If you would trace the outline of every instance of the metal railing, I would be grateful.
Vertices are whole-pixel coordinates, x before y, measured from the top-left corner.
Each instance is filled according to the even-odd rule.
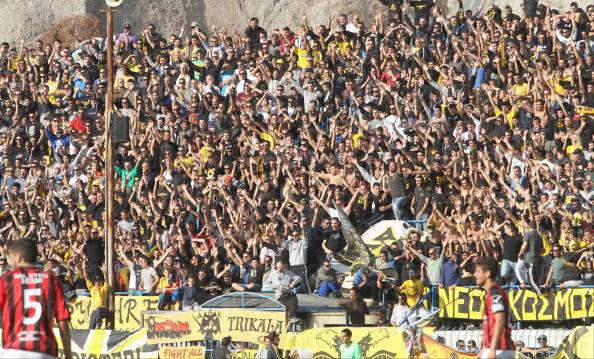
[[[464,342],[464,348],[459,348],[460,351],[469,352],[474,352],[480,350],[483,335],[481,329],[458,329],[456,330],[435,330],[431,336],[437,341],[453,348],[458,348],[457,344],[460,340]],[[512,338],[516,343],[521,341],[526,348],[539,348],[538,337],[545,335],[547,338],[547,345],[557,348],[570,333],[571,329],[521,329],[512,331]],[[542,352],[535,359],[545,358],[551,355],[554,351]],[[476,346],[476,350],[468,350],[468,344],[473,341]]]

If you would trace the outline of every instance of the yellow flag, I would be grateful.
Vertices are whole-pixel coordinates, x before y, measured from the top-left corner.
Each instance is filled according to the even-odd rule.
[[[578,106],[580,105],[576,106],[576,112],[581,115],[594,114],[594,109],[593,107],[583,106]]]

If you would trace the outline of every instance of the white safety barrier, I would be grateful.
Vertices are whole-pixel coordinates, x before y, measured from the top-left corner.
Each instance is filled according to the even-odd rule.
[[[532,348],[536,348],[540,346],[537,342],[537,338],[544,334],[547,338],[547,343],[548,345],[556,348],[571,331],[568,329],[521,329],[521,330],[512,330],[512,339],[515,341],[522,341],[526,347]],[[460,329],[458,330],[437,330],[432,333],[433,339],[437,340],[451,347],[455,348],[458,340],[463,340],[466,344],[471,340],[473,340],[479,348],[482,340],[482,331],[479,329],[470,329],[468,330]]]

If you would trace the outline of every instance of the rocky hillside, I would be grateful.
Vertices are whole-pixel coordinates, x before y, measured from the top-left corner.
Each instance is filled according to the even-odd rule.
[[[197,21],[202,28],[219,27],[227,27],[233,30],[241,30],[246,26],[248,17],[255,16],[259,17],[264,28],[272,29],[286,25],[295,26],[299,23],[302,16],[306,15],[311,25],[327,23],[329,15],[333,16],[342,13],[359,13],[363,19],[371,19],[376,12],[382,11],[383,7],[378,0],[125,0],[115,16],[116,31],[122,28],[124,22],[130,22],[135,30],[150,22],[156,24],[160,32],[164,34],[178,33],[181,26],[187,26],[193,21]],[[99,11],[105,8],[104,0],[0,0],[0,40],[15,43],[24,38],[29,42],[35,39],[58,20],[77,15],[94,15],[103,20],[105,14]],[[509,4],[518,11],[521,0],[485,0],[485,6],[494,2],[501,6]],[[458,0],[438,0],[438,4],[449,10],[457,10]],[[464,0],[465,7],[475,11],[481,0]],[[568,6],[570,0],[551,0],[552,6],[564,8]],[[592,0],[577,0],[583,6],[589,4]]]

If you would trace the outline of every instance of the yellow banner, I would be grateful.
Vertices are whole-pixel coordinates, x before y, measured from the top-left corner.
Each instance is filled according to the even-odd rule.
[[[163,347],[159,348],[159,359],[201,359],[205,358],[204,347],[200,346],[191,346],[187,347]]]
[[[576,105],[576,112],[579,114],[583,115],[590,114],[594,114],[594,108],[592,107],[582,106],[578,105],[577,107]]]
[[[159,359],[159,349],[157,345],[151,345],[147,344],[146,330],[142,329],[133,331],[105,330],[79,330],[75,329],[70,332],[71,340],[71,350],[73,358],[89,359],[93,358],[110,359],[137,358],[138,359]],[[53,330],[58,346],[58,358],[63,359],[64,357],[63,345],[58,327]],[[0,327],[0,340],[2,331]]]
[[[273,331],[282,335],[286,330],[286,312],[276,312],[245,309],[218,309],[216,310],[206,310],[182,312],[150,312],[144,313],[144,326],[147,330],[147,337],[148,343],[168,343],[201,340],[218,340],[230,335],[234,341],[242,341],[256,343],[263,342],[263,337]]]
[[[348,328],[353,332],[352,341],[360,346],[362,358],[378,358],[405,359],[409,358],[405,340],[405,334],[399,329],[392,327],[367,327],[365,328]],[[308,329],[289,338],[286,349],[295,350],[301,353],[301,358],[340,358],[339,348],[341,344],[340,334],[343,327],[321,328]],[[418,358],[429,359],[445,358],[472,359],[476,358],[476,354],[463,353],[437,342],[427,335],[422,336],[424,352],[419,353]]]
[[[115,296],[115,329],[137,329],[142,327],[141,318],[142,311],[152,311],[157,310],[158,296]],[[89,329],[91,309],[91,299],[88,297],[78,297],[67,304],[71,314],[71,327],[74,329]]]
[[[390,327],[383,327],[379,328],[350,328],[353,334],[352,341],[360,346],[362,356],[366,358],[375,357],[396,358],[407,358],[407,352],[402,332],[396,328]],[[318,328],[306,330],[294,336],[292,348],[299,349],[307,349],[313,351],[313,357],[332,358],[340,358],[339,348],[341,344],[340,334],[343,327],[335,327],[333,328]]]
[[[594,288],[571,288],[556,291],[552,293],[539,295],[534,291],[522,289],[514,289],[506,291],[510,305],[512,321],[556,321],[594,317]],[[440,317],[461,319],[482,320],[483,302],[484,291],[475,288],[457,287],[451,287],[447,289],[439,289]]]
[[[258,354],[260,350],[254,349],[242,349],[244,350],[237,351],[232,353],[231,356],[232,359],[255,359]]]

